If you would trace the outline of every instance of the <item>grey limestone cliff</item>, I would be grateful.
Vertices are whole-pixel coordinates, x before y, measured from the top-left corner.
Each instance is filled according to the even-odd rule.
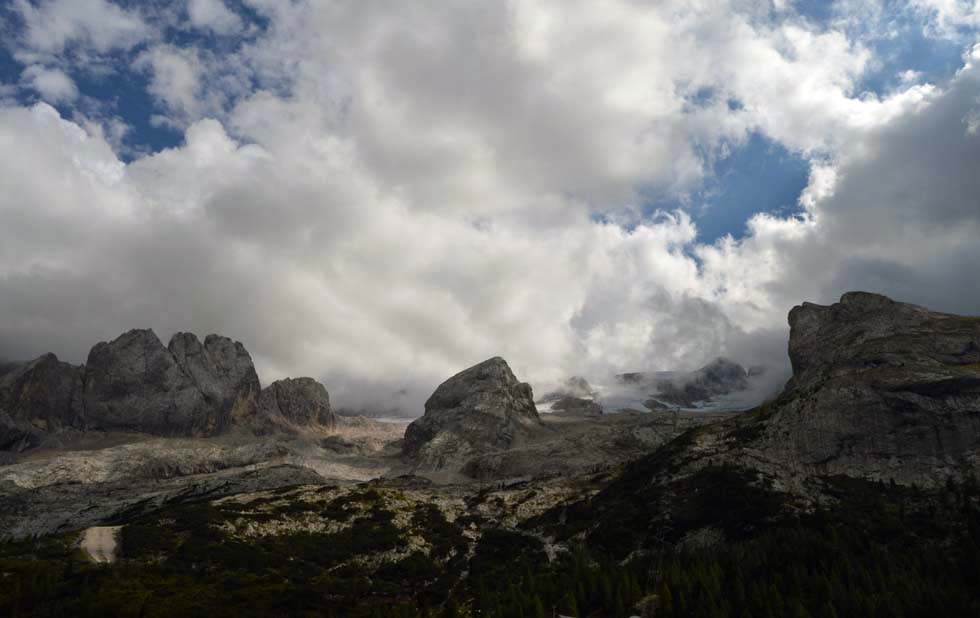
[[[439,386],[425,404],[425,414],[407,427],[402,453],[417,462],[420,467],[428,469],[462,468],[470,458],[487,452],[511,448],[541,425],[535,405],[530,385],[517,380],[504,358],[494,357],[458,373]]]
[[[980,471],[980,318],[939,313],[874,294],[854,292],[843,295],[839,303],[828,306],[805,303],[789,313],[789,352],[794,374],[779,397],[757,409],[688,436],[686,446],[673,458],[677,465],[726,462],[754,468],[765,475],[798,487],[810,478],[840,475],[931,486]]]
[[[208,335],[202,342],[192,333],[176,333],[166,348],[153,331],[136,329],[93,347],[84,366],[77,367],[60,361],[49,353],[29,363],[7,365],[0,377],[0,450],[19,452],[39,445],[46,436],[63,430],[139,432],[165,436],[213,436],[238,428],[258,433],[303,428],[333,428],[336,421],[330,409],[326,388],[310,378],[275,382],[263,392],[251,357],[241,343],[216,335]]]
[[[873,294],[854,292],[843,295],[840,302],[829,307],[806,303],[791,310],[789,352],[794,374],[778,404],[778,411],[766,426],[767,446],[773,456],[807,468],[817,468],[826,473],[856,474],[923,482],[977,467],[980,450],[980,318],[938,313]]]
[[[297,426],[309,426],[314,425],[326,428],[334,428],[337,424],[337,417],[331,410],[328,392],[323,385],[311,378],[289,378],[274,382],[262,390],[259,403],[263,418],[275,423]]]

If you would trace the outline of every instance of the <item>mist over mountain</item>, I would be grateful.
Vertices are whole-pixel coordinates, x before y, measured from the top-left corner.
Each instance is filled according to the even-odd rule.
[[[949,0],[513,0],[431,3],[294,0],[17,0],[0,4],[0,616],[14,616],[526,618],[980,616],[980,521],[976,264],[980,261],[980,3]]]
[[[195,2],[153,7],[93,0],[82,10],[63,0],[28,0],[3,11],[4,59],[0,64],[0,171],[6,188],[0,203],[0,355],[25,360],[49,351],[72,363],[83,363],[92,341],[111,339],[128,326],[150,327],[165,338],[182,330],[220,333],[248,343],[257,369],[270,380],[304,374],[330,385],[343,407],[375,407],[405,390],[415,411],[445,375],[495,355],[503,355],[526,380],[544,390],[571,375],[598,377],[633,371],[693,370],[720,356],[786,373],[784,315],[801,297],[829,303],[847,289],[867,289],[951,312],[978,313],[980,298],[962,266],[976,261],[976,63],[969,15],[937,2],[831,4],[819,12],[797,3],[720,2],[708,7],[616,1],[610,11],[538,1],[514,7],[386,10],[364,3]]]
[[[178,333],[166,349],[151,330],[134,330],[94,347],[84,368],[62,363],[49,353],[0,375],[0,564],[18,585],[0,592],[0,608],[38,614],[96,606],[134,609],[143,602],[118,588],[174,590],[158,607],[169,614],[191,602],[203,611],[267,614],[281,604],[348,614],[357,606],[421,617],[432,610],[510,616],[549,603],[575,615],[583,608],[614,616],[658,610],[673,615],[732,598],[732,616],[785,602],[805,608],[860,611],[885,588],[895,588],[894,607],[916,611],[942,604],[965,617],[980,608],[972,579],[980,554],[980,317],[935,312],[872,293],[849,292],[830,307],[806,302],[789,312],[791,378],[776,396],[744,412],[732,407],[764,373],[721,358],[690,372],[632,372],[616,376],[623,391],[644,399],[644,409],[603,410],[613,399],[579,375],[537,398],[502,357],[491,358],[450,376],[427,398],[424,415],[407,425],[333,413],[326,388],[310,378],[278,380],[262,389],[243,345],[222,337]],[[780,562],[814,582],[787,580],[752,597],[737,593],[771,578],[769,568],[743,572],[730,559],[762,565]],[[193,572],[206,595],[192,600],[173,589],[175,572]],[[319,589],[318,577],[330,577],[340,591],[361,585],[359,598]],[[244,574],[252,581],[230,598],[213,594]],[[284,577],[296,580],[285,590],[268,587]],[[489,588],[487,572],[506,585]],[[81,594],[81,578],[98,587]]]

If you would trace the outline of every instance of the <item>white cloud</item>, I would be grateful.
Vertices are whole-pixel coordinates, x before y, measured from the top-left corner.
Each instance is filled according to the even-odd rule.
[[[49,68],[38,65],[31,65],[22,72],[21,80],[40,95],[45,100],[52,103],[69,102],[75,100],[79,94],[77,87],[72,79],[62,70],[55,68]]]
[[[203,70],[201,60],[194,49],[186,50],[160,44],[140,54],[133,63],[133,67],[138,70],[148,71],[150,75],[149,92],[178,117],[195,116],[201,111],[202,103],[199,98],[202,90],[201,77]]]
[[[140,51],[134,67],[150,76],[150,91],[166,112],[159,122],[185,128],[185,144],[123,164],[111,148],[112,133],[60,119],[48,105],[0,110],[0,172],[12,181],[0,201],[0,356],[24,356],[50,349],[79,361],[90,344],[134,326],[224,333],[244,341],[257,359],[264,381],[284,374],[325,376],[340,400],[408,387],[417,400],[453,371],[498,353],[509,359],[520,376],[544,383],[568,374],[693,366],[723,352],[745,361],[785,363],[785,312],[800,300],[830,300],[847,287],[871,287],[904,296],[929,294],[939,308],[976,308],[960,262],[977,252],[973,170],[979,158],[964,125],[977,96],[973,68],[964,69],[947,91],[914,82],[884,98],[856,91],[874,56],[845,30],[812,26],[784,10],[777,18],[740,2],[711,4],[547,1],[426,6],[360,3],[250,2],[269,22],[269,29],[222,59],[208,50],[155,43]],[[643,204],[698,189],[710,159],[736,146],[753,130],[815,160],[800,219],[756,216],[746,239],[701,246],[692,220],[681,212],[643,217]]]
[[[251,84],[249,70],[235,54],[220,54],[196,48],[181,48],[168,44],[160,44],[151,46],[137,55],[132,63],[132,69],[145,73],[149,79],[147,91],[167,114],[153,114],[150,121],[158,126],[169,126],[183,129],[196,121],[211,117],[224,117],[234,101],[247,95]]]
[[[151,36],[151,30],[137,13],[125,10],[106,0],[42,0],[35,2],[28,0],[14,0],[14,8],[24,21],[23,41],[29,51],[58,55],[68,44],[77,43],[90,46],[100,54],[115,49],[128,49]]]
[[[980,27],[980,4],[975,0],[910,0],[910,5],[917,8],[923,13],[931,17],[933,24],[943,35],[955,35],[959,29]]]
[[[227,7],[222,0],[188,0],[188,12],[192,25],[198,28],[211,30],[218,34],[229,35],[239,32],[243,26],[241,18]]]

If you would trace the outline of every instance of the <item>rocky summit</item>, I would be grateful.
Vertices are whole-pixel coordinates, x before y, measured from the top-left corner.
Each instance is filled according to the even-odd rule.
[[[980,318],[942,314],[874,294],[854,292],[843,295],[838,304],[823,306],[806,303],[791,310],[789,352],[794,374],[766,427],[766,447],[771,455],[795,466],[826,473],[894,478],[908,482],[931,482],[979,468],[980,456]]]
[[[309,378],[279,380],[262,389],[243,346],[221,337],[178,334],[165,348],[151,331],[133,331],[94,348],[87,367],[73,367],[48,354],[28,364],[0,365],[0,438],[22,452],[0,456],[0,575],[0,615],[280,616],[546,616],[863,616],[980,615],[980,485],[976,480],[980,439],[980,318],[941,314],[872,294],[848,293],[830,307],[805,303],[790,312],[789,354],[794,373],[782,393],[748,412],[706,407],[700,399],[729,397],[753,378],[737,364],[719,360],[695,372],[637,374],[632,394],[650,397],[646,412],[604,413],[585,380],[570,381],[543,402],[551,412],[538,416],[530,386],[519,381],[503,358],[491,358],[444,381],[427,400],[423,416],[407,426],[333,414],[327,389]]]
[[[615,376],[616,382],[599,399],[604,408],[611,410],[623,409],[646,410],[706,410],[710,409],[736,411],[752,408],[772,392],[773,387],[762,370],[748,371],[740,364],[725,358],[717,358],[694,371],[664,371],[623,373]]]
[[[44,433],[57,431],[67,428],[79,428],[82,424],[82,369],[60,362],[54,354],[46,354],[31,362],[20,365],[11,365],[8,371],[0,376],[0,451],[22,451],[37,445]]]
[[[78,367],[59,361],[53,354],[46,354],[31,362],[10,367],[0,376],[0,450],[19,452],[38,446],[46,436],[67,430],[138,432],[164,436],[214,436],[238,427],[257,432],[304,427],[333,427],[335,423],[325,388],[309,378],[276,382],[263,391],[250,356],[242,344],[218,335],[208,335],[203,342],[191,333],[176,333],[166,348],[152,330],[132,330],[109,342],[99,342],[90,351],[86,365]]]
[[[675,406],[689,408],[718,396],[747,389],[748,387],[748,372],[739,364],[724,358],[718,358],[689,375],[677,378],[656,381],[659,390],[657,397],[662,401]]]
[[[331,410],[328,392],[323,385],[311,378],[288,378],[274,382],[261,391],[260,406],[263,419],[275,426],[287,425],[301,427],[315,425],[327,428],[334,428],[337,424],[338,418]]]
[[[193,333],[178,333],[172,337],[168,349],[183,372],[189,376],[205,398],[217,412],[211,431],[219,431],[230,426],[244,423],[252,413],[261,389],[259,379],[250,356],[242,343],[217,335],[208,335],[202,344]]]
[[[810,479],[840,475],[922,485],[938,485],[950,478],[963,478],[980,470],[980,318],[939,313],[874,294],[854,292],[843,295],[838,303],[828,306],[807,303],[793,308],[789,315],[790,332],[789,352],[794,374],[778,398],[754,410],[690,434],[686,445],[675,453],[674,465],[693,464],[696,468],[715,460],[752,468],[788,487],[803,488]]]
[[[174,354],[164,346],[152,330],[132,330],[110,342],[102,342],[93,347],[86,362],[83,396],[84,405],[83,418],[87,427],[102,430],[142,431],[147,433],[166,435],[210,435],[218,432],[220,421],[220,407],[210,404],[193,376],[180,366]]]
[[[439,386],[426,402],[424,415],[407,426],[402,453],[416,463],[420,468],[434,470],[461,466],[476,455],[512,448],[541,426],[530,385],[517,380],[504,358],[494,357],[458,373]]]

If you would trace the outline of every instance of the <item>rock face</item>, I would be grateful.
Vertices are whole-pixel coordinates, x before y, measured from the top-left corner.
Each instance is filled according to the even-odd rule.
[[[5,365],[0,377],[0,450],[19,452],[38,445],[46,435],[67,429],[106,431],[132,431],[167,436],[212,436],[237,428],[263,433],[279,430],[292,431],[303,427],[332,428],[335,424],[325,387],[310,378],[279,381],[263,391],[250,356],[241,343],[216,335],[208,335],[203,343],[192,333],[177,333],[166,348],[152,330],[132,330],[109,342],[102,342],[91,348],[86,365],[78,368],[60,361],[50,353],[26,364]]]
[[[60,362],[54,354],[45,354],[34,361],[13,367],[0,377],[0,449],[17,452],[37,445],[44,434],[67,428],[80,428],[83,422],[81,396],[83,372],[79,368]]]
[[[723,358],[719,358],[688,375],[680,378],[657,381],[658,399],[676,406],[689,408],[718,396],[748,388],[748,372],[739,364]]]
[[[594,401],[595,400],[576,397],[567,396],[559,399],[553,403],[551,407],[552,413],[567,416],[598,416],[603,414],[603,407]]]
[[[162,435],[209,435],[217,432],[217,411],[207,404],[203,392],[197,386],[192,376],[184,372],[171,352],[165,348],[152,330],[131,330],[111,342],[101,342],[91,349],[86,366],[84,392],[85,420],[88,428],[102,430],[140,431]]]
[[[67,427],[78,426],[81,413],[80,398],[82,372],[78,368],[59,361],[54,354],[46,354],[31,362],[21,365],[0,377],[0,407],[13,421],[25,422],[42,431],[52,431]]]
[[[216,413],[211,430],[221,430],[230,426],[246,422],[254,411],[261,391],[260,382],[249,354],[241,343],[218,335],[208,335],[202,345],[195,335],[188,333],[178,333],[172,338],[168,348],[178,365],[194,382]]]
[[[324,386],[311,378],[288,378],[271,384],[261,392],[259,404],[263,417],[277,424],[285,424],[295,426],[306,426],[315,425],[327,428],[334,428],[337,423],[337,417],[331,410],[328,393]]]
[[[425,404],[425,414],[407,427],[403,447],[403,454],[413,459],[421,468],[433,470],[464,467],[466,462],[476,456],[487,452],[511,448],[541,425],[529,384],[519,382],[504,359],[495,357],[467,369],[440,385]]]
[[[766,425],[767,448],[774,457],[829,474],[845,474],[924,482],[978,467],[980,450],[980,318],[937,313],[874,294],[854,292],[845,294],[837,305],[823,306],[807,303],[794,308],[788,315],[791,329],[789,351],[794,374],[778,403],[778,410]]]
[[[760,382],[761,371],[749,372],[742,365],[724,358],[717,358],[704,366],[694,371],[669,371],[624,373],[616,375],[616,383],[602,393],[599,401],[606,410],[649,410],[654,411],[683,409],[714,410],[744,410],[755,406],[765,397],[767,389]]]
[[[980,318],[939,313],[870,293],[850,292],[830,307],[806,303],[791,310],[789,352],[794,374],[777,400],[688,436],[687,446],[677,448],[670,461],[680,469],[690,470],[714,461],[752,468],[787,488],[803,489],[811,479],[839,475],[929,486],[980,471]]]

